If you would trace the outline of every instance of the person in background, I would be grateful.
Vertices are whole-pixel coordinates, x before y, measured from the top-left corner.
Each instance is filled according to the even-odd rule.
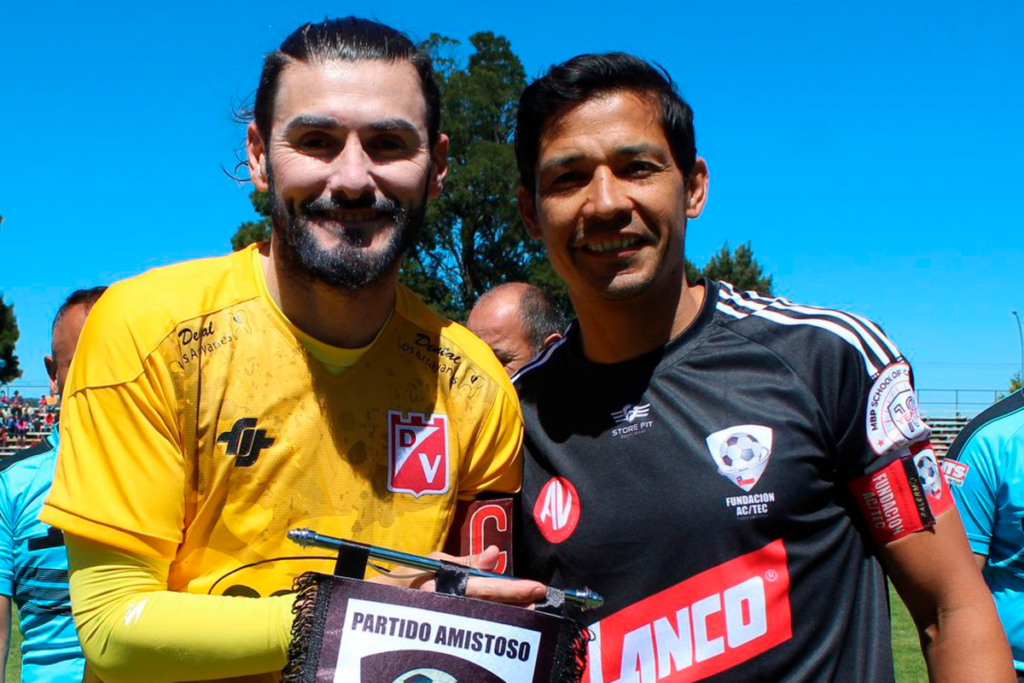
[[[1024,390],[1018,390],[981,413],[960,432],[943,460],[942,470],[951,488],[963,521],[969,543],[987,584],[993,595],[998,613],[1010,645],[1018,680],[1024,683]]]
[[[538,288],[530,284],[514,282],[500,285],[488,291],[479,298],[471,311],[466,324],[470,330],[488,344],[508,374],[512,376],[525,364],[561,338],[567,324],[565,316],[551,297]]]
[[[44,500],[51,487],[58,453],[59,435],[54,429],[44,441],[19,454],[0,461],[0,648],[4,666],[0,666],[0,682],[5,674],[11,635],[11,601],[17,603],[21,633],[21,682],[26,683],[69,683],[82,681],[84,661],[72,617],[68,583],[67,555],[62,531],[37,520]],[[62,393],[82,328],[91,308],[105,291],[105,286],[74,291],[59,308],[52,326],[51,355],[44,358],[53,394]]]

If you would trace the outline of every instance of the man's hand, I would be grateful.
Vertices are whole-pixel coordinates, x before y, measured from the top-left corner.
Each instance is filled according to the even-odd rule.
[[[468,583],[466,595],[473,598],[527,607],[543,600],[546,596],[546,587],[539,582],[527,580],[484,578],[470,576]],[[399,567],[384,575],[374,578],[370,581],[433,592],[435,588],[434,573]],[[431,558],[472,567],[484,571],[493,571],[498,563],[499,553],[497,546],[489,546],[481,554],[458,557],[438,552],[430,553]]]

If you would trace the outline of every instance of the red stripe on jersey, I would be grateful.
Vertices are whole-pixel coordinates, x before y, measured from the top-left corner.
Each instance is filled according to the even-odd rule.
[[[591,627],[596,636],[589,649],[589,665],[584,680],[593,683],[620,681],[683,683],[700,680],[732,668],[790,639],[792,634],[787,555],[781,538],[760,549],[716,566],[618,611]]]
[[[894,460],[879,470],[853,480],[848,484],[852,491],[876,542],[881,545],[885,544],[934,525],[934,516],[930,507],[912,456],[908,455]]]

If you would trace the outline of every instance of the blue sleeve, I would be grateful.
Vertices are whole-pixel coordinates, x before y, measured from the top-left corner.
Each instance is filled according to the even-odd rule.
[[[0,475],[0,595],[13,596],[14,572],[14,549],[15,523],[7,478]]]
[[[950,486],[973,553],[987,556],[995,527],[1000,479],[999,465],[1001,461],[999,450],[1001,439],[987,439],[984,430],[973,435],[960,452],[957,461],[968,468],[959,486]]]

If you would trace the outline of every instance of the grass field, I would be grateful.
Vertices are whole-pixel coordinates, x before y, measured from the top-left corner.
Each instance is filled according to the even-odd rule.
[[[895,594],[890,590],[892,609],[893,647],[897,683],[927,683],[927,676],[915,628],[903,604]],[[19,649],[20,637],[17,625],[17,617],[15,613],[12,637],[11,653],[8,659],[6,674],[6,683],[15,683],[20,681],[20,662]]]
[[[20,644],[21,640],[18,615],[17,610],[12,604],[12,628],[10,649],[7,661],[5,683],[14,683],[20,681]]]
[[[916,629],[907,610],[895,591],[890,586],[890,594],[892,625],[892,638],[894,662],[897,683],[927,683],[928,679],[925,664],[921,653],[920,644]]]

